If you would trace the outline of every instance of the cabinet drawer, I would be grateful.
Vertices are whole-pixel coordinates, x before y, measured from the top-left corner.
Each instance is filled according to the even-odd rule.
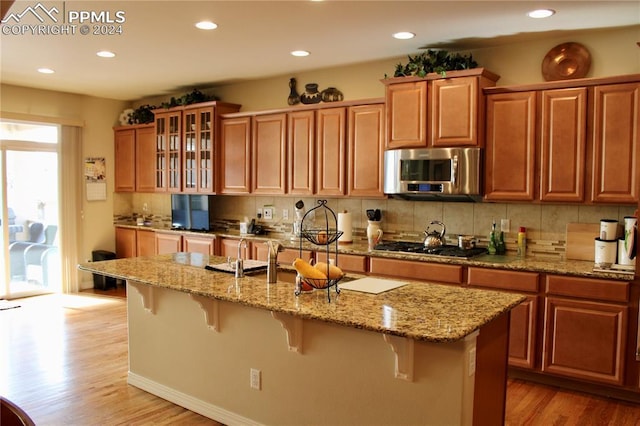
[[[495,289],[501,289],[528,292],[534,293],[539,291],[539,274],[531,272],[521,272],[489,269],[473,267],[468,267],[468,284],[474,286],[485,287]]]
[[[401,260],[377,258],[370,258],[370,274],[412,279],[423,281],[447,283],[461,284],[463,275],[463,267],[458,265],[449,265]]]
[[[599,301],[607,301],[624,303],[629,301],[629,282],[622,282],[607,280],[560,276],[548,275],[546,281],[546,290],[547,294],[563,296],[583,298]]]
[[[343,271],[347,272],[366,273],[368,268],[367,269],[368,258],[365,256],[358,255],[340,254],[338,258],[338,265]],[[325,252],[321,252],[317,251],[316,254],[316,261],[321,262],[327,262],[327,255]],[[336,257],[330,253],[330,257],[333,258]]]
[[[302,254],[299,249],[285,249],[284,251],[278,254],[278,264],[284,265],[291,266],[293,262],[296,258],[301,258],[307,261],[312,257],[312,252],[309,250],[302,250]]]

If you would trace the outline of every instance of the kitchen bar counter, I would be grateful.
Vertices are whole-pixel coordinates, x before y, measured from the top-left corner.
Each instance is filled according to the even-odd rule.
[[[164,255],[93,262],[79,265],[81,270],[127,280],[129,346],[128,383],[227,425],[297,424],[338,425],[412,425],[417,424],[488,425],[504,423],[506,386],[509,310],[525,299],[522,295],[434,284],[409,282],[404,286],[377,295],[343,290],[337,296],[332,288],[330,303],[325,289],[294,296],[294,284],[283,279],[292,273],[279,270],[282,280],[268,285],[265,273],[236,279],[232,274],[206,270],[203,265],[226,262],[223,257],[186,253]]]
[[[295,296],[293,283],[281,281],[276,284],[267,284],[264,273],[237,279],[231,274],[211,271],[204,269],[205,264],[225,263],[225,258],[214,256],[208,257],[190,253],[177,254],[122,259],[82,264],[79,268],[86,271],[150,285],[268,310],[326,322],[430,342],[453,342],[463,338],[525,300],[523,295],[442,285],[410,282],[405,286],[377,295],[345,290],[338,295],[331,288],[331,302],[327,304],[327,290],[320,290]]]

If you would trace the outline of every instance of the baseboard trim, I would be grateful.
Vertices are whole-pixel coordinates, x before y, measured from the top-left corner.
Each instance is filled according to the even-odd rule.
[[[192,411],[229,426],[242,426],[246,425],[261,426],[263,425],[255,421],[206,402],[182,392],[177,391],[167,386],[128,371],[128,384],[129,384]]]

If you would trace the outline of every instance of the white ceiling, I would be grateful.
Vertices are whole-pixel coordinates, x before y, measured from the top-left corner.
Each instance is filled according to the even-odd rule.
[[[48,11],[54,6],[59,10],[57,24],[47,17],[42,25],[49,28],[60,23],[73,11],[108,12],[111,19],[117,19],[116,11],[124,11],[121,35],[81,35],[79,23],[73,35],[4,34],[19,29],[14,18],[3,24],[0,38],[1,66],[0,79],[3,83],[125,100],[131,100],[188,89],[209,87],[230,82],[293,74],[308,70],[400,57],[418,53],[425,47],[440,47],[459,51],[534,37],[548,37],[550,32],[640,25],[640,1],[359,1],[329,0],[314,2],[308,0],[288,1],[147,1],[41,1]],[[529,19],[524,13],[540,6],[553,8],[558,12],[551,18],[540,20]],[[195,28],[193,23],[207,18],[219,24],[215,31],[203,31]],[[8,13],[19,13],[39,2],[19,0],[14,3]],[[390,37],[396,31],[411,31],[417,35],[414,39],[402,41]],[[111,59],[98,58],[95,53],[104,49],[113,51],[118,55]],[[309,50],[311,55],[304,58],[293,57],[288,52],[298,49]],[[19,25],[40,23],[29,13],[20,18]],[[40,66],[56,70],[55,74],[43,75],[36,71]]]

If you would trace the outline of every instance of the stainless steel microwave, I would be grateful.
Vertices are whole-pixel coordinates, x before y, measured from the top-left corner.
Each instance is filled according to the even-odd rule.
[[[438,148],[404,149],[389,150],[385,152],[384,161],[384,193],[397,198],[424,200],[463,201],[479,200],[482,196],[481,191],[481,148]]]

